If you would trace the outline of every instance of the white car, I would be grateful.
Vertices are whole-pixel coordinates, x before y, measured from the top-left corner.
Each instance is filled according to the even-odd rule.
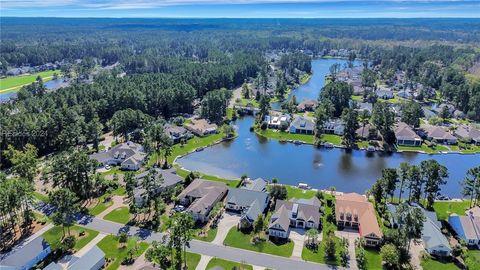
[[[110,165],[105,165],[104,167],[106,170],[110,170],[111,168],[111,166]]]

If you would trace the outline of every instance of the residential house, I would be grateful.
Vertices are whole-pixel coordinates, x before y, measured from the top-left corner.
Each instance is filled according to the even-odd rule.
[[[426,218],[423,228],[422,233],[422,239],[424,246],[425,250],[431,255],[442,257],[447,257],[451,255],[452,249],[447,238],[441,231],[442,225],[438,220],[435,212],[425,210],[421,208]]]
[[[343,135],[345,127],[343,123],[340,119],[334,119],[336,120],[331,120],[327,121],[324,125],[324,132],[327,134]]]
[[[377,90],[375,93],[375,94],[377,97],[385,100],[392,99],[394,98],[394,94],[393,91],[385,89],[381,89],[383,90]]]
[[[356,136],[361,139],[365,140],[372,139],[377,139],[378,137],[378,132],[374,126],[370,124],[366,124],[363,128],[363,126],[359,127],[356,131]]]
[[[52,250],[49,244],[43,237],[39,236],[30,241],[25,244],[20,244],[11,251],[7,253],[0,255],[0,269],[5,270],[27,270],[32,268],[50,254]]]
[[[97,160],[100,166],[111,165],[120,165],[122,169],[127,170],[139,170],[147,155],[142,145],[128,141],[124,143],[119,144],[106,151],[92,154],[90,158]]]
[[[237,212],[241,213],[241,217],[239,225],[240,228],[250,228],[253,224],[259,215],[263,213],[267,206],[269,201],[269,196],[266,192],[251,190],[244,188],[229,188],[227,196],[225,202],[225,208],[228,210]]]
[[[216,124],[210,123],[205,119],[192,119],[190,123],[185,124],[185,128],[196,135],[201,137],[217,133],[218,131],[218,127]]]
[[[476,246],[480,247],[480,216],[473,216],[472,214],[468,214],[464,216],[460,216],[456,214],[451,214],[448,219],[448,222],[450,226],[455,232],[460,239],[464,241],[467,245],[472,246]]]
[[[153,175],[157,180],[160,176],[163,180],[160,185],[156,189],[157,194],[168,188],[172,188],[179,184],[183,182],[183,178],[176,174],[175,168],[172,168],[164,170],[157,168],[153,168]],[[143,182],[146,177],[150,174],[150,171],[145,171],[135,176],[136,186],[133,190],[135,203],[138,206],[142,206],[146,190],[143,186]]]
[[[313,134],[314,132],[315,126],[314,122],[306,118],[297,115],[290,125],[289,130],[290,133],[305,134]]]
[[[183,139],[187,140],[192,137],[192,135],[185,127],[173,125],[171,124],[165,124],[164,129],[166,134],[172,141],[175,144],[179,142]]]
[[[367,111],[370,116],[373,110],[373,105],[371,103],[365,102],[356,102],[356,109],[354,109],[360,113],[364,112],[362,111]]]
[[[445,128],[437,126],[427,126],[425,129],[426,138],[437,143],[444,144],[452,145],[453,144],[457,144],[457,138],[450,133]]]
[[[261,178],[258,178],[254,180],[246,179],[243,186],[241,188],[258,191],[265,192],[267,191],[267,186],[268,182],[265,180]]]
[[[300,112],[310,111],[314,111],[318,105],[318,100],[306,99],[301,102],[301,103],[297,105],[297,111]]]
[[[289,115],[283,114],[285,115],[273,116],[267,116],[266,119],[269,128],[276,129],[280,129],[284,128],[287,129],[289,125],[291,119]]]
[[[461,125],[454,131],[454,135],[461,140],[469,143],[473,143],[477,145],[480,145],[480,130],[468,125]]]
[[[419,146],[422,144],[422,140],[418,134],[407,124],[403,122],[398,122],[394,130],[397,145],[410,146]]]
[[[208,216],[213,207],[221,200],[223,199],[228,191],[227,186],[223,183],[199,179],[195,179],[192,183],[183,190],[178,196],[181,204],[188,207],[185,211],[191,213],[195,221],[200,222],[204,222],[208,221]]]
[[[64,270],[62,269],[69,270],[96,270],[100,269],[104,266],[105,262],[105,254],[100,248],[95,245],[83,255],[79,257],[75,256],[71,259],[69,264],[65,267],[63,267],[59,264],[54,262],[50,263],[44,270]]]
[[[383,234],[380,229],[373,206],[365,196],[355,193],[344,193],[346,194],[336,196],[335,210],[336,222],[339,227],[358,229],[361,238],[364,239],[367,246],[378,246],[382,240]]]
[[[277,200],[275,210],[271,217],[268,230],[269,236],[273,237],[286,239],[289,235],[290,227],[308,229],[313,228],[318,229],[320,224],[320,207],[318,203],[314,201],[291,201]]]

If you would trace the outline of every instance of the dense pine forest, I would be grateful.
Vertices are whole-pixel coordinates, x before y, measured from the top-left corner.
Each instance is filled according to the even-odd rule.
[[[454,103],[472,119],[480,120],[480,93],[478,83],[467,71],[479,60],[480,52],[478,45],[480,33],[471,29],[480,29],[480,19],[404,20],[400,19],[344,20],[228,20],[216,19],[194,20],[159,19],[95,19],[1,18],[2,41],[0,48],[1,71],[4,75],[9,68],[27,65],[33,66],[61,62],[63,75],[79,78],[94,77],[93,83],[78,83],[51,93],[45,93],[41,81],[19,91],[17,102],[0,105],[0,127],[23,136],[10,136],[4,131],[0,137],[0,151],[11,145],[19,149],[28,143],[35,145],[42,154],[94,141],[104,131],[113,129],[111,118],[119,111],[129,110],[121,115],[136,123],[131,129],[141,128],[146,121],[136,121],[142,119],[169,118],[176,115],[193,112],[195,100],[199,101],[210,91],[223,88],[231,89],[240,86],[245,80],[259,76],[271,60],[264,56],[269,51],[287,52],[290,56],[281,58],[280,65],[287,74],[295,69],[309,71],[311,58],[300,52],[310,51],[316,58],[326,55],[332,50],[346,49],[355,52],[349,57],[368,60],[380,69],[383,76],[392,76],[398,71],[405,71],[409,79],[439,89],[444,98]],[[91,75],[93,67],[117,64],[116,68]],[[31,135],[45,132],[44,136]]]

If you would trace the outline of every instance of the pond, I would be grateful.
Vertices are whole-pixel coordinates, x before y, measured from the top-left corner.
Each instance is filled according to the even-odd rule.
[[[461,197],[460,183],[469,168],[480,165],[480,155],[445,154],[431,155],[416,153],[395,153],[389,154],[380,152],[372,153],[359,150],[349,151],[342,149],[317,149],[310,145],[296,145],[289,143],[284,143],[259,136],[248,130],[254,122],[254,117],[244,117],[234,122],[239,136],[233,141],[221,143],[178,159],[177,163],[186,169],[227,178],[237,178],[244,174],[252,178],[261,177],[269,180],[275,177],[279,179],[280,183],[296,185],[300,182],[305,183],[315,188],[327,188],[334,186],[340,191],[365,193],[380,176],[382,169],[389,167],[398,167],[400,163],[404,161],[413,164],[419,164],[422,160],[435,159],[449,169],[448,183],[442,187],[442,193],[454,197]],[[308,98],[315,93],[307,89],[305,84],[302,91],[310,93],[300,95],[299,91],[295,90],[296,95]],[[317,84],[312,83],[312,87],[318,92],[321,87]],[[319,70],[314,70],[314,77],[321,75]],[[329,61],[329,67],[334,59],[315,61]],[[322,78],[328,71],[328,67],[324,72]],[[314,68],[319,66],[314,64]]]

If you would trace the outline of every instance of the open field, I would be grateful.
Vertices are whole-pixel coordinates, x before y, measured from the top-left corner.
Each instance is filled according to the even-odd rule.
[[[0,93],[6,93],[15,91],[19,90],[21,86],[32,83],[35,81],[38,76],[42,77],[42,78],[44,82],[49,80],[52,79],[54,73],[60,74],[60,70],[55,70],[53,71],[45,71],[29,75],[24,75],[8,77],[1,79],[0,80]]]

